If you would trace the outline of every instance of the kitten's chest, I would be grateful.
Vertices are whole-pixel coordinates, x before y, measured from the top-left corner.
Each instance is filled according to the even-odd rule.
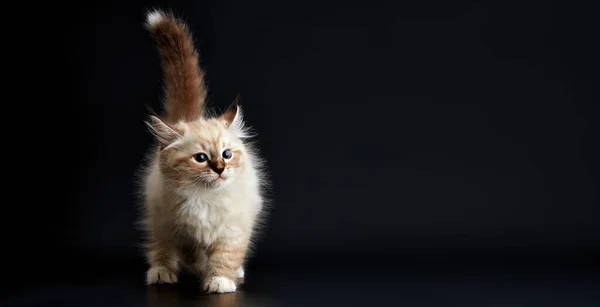
[[[209,245],[214,242],[217,238],[227,236],[235,227],[235,223],[232,223],[232,210],[220,203],[202,199],[193,199],[186,202],[179,210],[179,223],[186,231],[190,235],[196,238],[201,244]]]
[[[179,214],[179,220],[184,224],[191,228],[197,228],[210,229],[217,228],[225,223],[230,212],[225,208],[214,203],[199,201],[188,201],[181,207]]]

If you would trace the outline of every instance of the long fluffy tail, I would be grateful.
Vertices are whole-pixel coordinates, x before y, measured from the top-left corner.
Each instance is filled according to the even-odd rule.
[[[179,120],[192,121],[203,115],[206,95],[206,91],[203,72],[199,66],[198,53],[194,45],[192,34],[185,23],[171,14],[156,10],[152,10],[147,15],[146,27],[150,32],[157,45],[161,60],[163,73],[164,97],[164,103],[167,121],[174,122]]]

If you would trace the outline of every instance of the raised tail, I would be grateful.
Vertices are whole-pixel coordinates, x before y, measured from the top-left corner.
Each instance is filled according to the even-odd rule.
[[[204,76],[199,64],[198,53],[194,45],[192,34],[185,23],[171,14],[156,10],[147,13],[146,25],[157,45],[161,60],[163,74],[164,98],[164,105],[166,113],[166,121],[175,122],[181,120],[192,121],[203,115],[206,95]]]

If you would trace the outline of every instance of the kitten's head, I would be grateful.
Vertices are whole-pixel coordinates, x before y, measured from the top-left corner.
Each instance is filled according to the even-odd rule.
[[[180,122],[173,124],[169,124],[155,116],[151,116],[147,123],[159,144],[160,148],[160,165],[162,173],[166,180],[177,183],[181,187],[202,187],[212,189],[218,189],[230,183],[235,177],[243,172],[249,160],[248,153],[242,141],[247,136],[244,129],[241,109],[236,103],[219,116],[210,118],[200,118],[192,122]]]

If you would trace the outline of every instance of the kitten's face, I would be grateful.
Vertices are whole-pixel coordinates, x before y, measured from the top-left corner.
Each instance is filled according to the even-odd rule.
[[[152,119],[151,127],[161,145],[161,169],[165,177],[183,187],[192,187],[201,186],[206,188],[215,189],[225,186],[233,180],[244,168],[246,157],[245,149],[236,129],[241,128],[240,123],[234,121],[242,119],[236,106],[235,110],[229,110],[220,117],[208,119],[200,119],[196,121],[187,123],[181,122],[174,125],[168,125],[157,118]]]

